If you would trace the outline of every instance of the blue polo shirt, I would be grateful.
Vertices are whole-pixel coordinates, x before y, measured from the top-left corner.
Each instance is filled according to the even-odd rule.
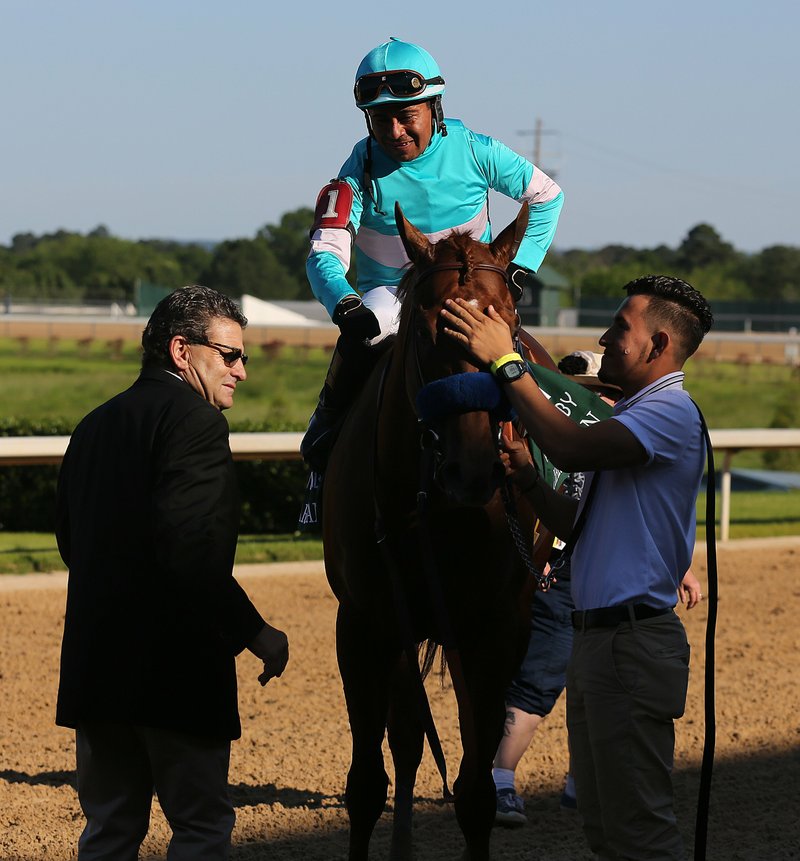
[[[572,556],[572,594],[576,609],[583,610],[628,603],[644,603],[657,608],[674,607],[679,583],[690,566],[696,531],[695,506],[705,464],[705,444],[698,411],[683,387],[683,372],[676,372],[664,376],[631,397],[617,403],[611,421],[619,421],[631,431],[644,448],[647,458],[645,465],[587,474],[587,489],[592,481],[598,481],[582,532]]]

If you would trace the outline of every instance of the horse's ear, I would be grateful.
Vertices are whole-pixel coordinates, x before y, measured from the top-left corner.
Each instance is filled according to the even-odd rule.
[[[398,231],[404,247],[409,258],[413,264],[429,262],[432,258],[432,245],[426,236],[404,217],[400,203],[395,201],[395,219]]]
[[[491,250],[495,258],[502,261],[505,266],[515,257],[528,225],[529,215],[529,207],[528,203],[523,203],[515,220],[504,229],[490,245]]]

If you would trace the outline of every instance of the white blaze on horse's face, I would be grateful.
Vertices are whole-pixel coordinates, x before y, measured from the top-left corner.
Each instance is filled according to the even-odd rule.
[[[479,303],[477,299],[472,299],[468,301],[468,304],[474,307],[479,307]]]

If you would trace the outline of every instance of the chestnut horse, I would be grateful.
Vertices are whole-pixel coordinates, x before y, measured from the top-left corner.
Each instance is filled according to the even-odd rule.
[[[506,266],[514,256],[527,223],[528,207],[489,245],[457,233],[434,244],[404,218],[397,205],[396,218],[403,244],[413,265],[397,291],[402,304],[398,334],[347,417],[329,461],[323,488],[323,540],[327,577],[339,603],[336,627],[337,654],[352,732],[352,760],[346,784],[346,804],[350,820],[350,861],[367,860],[370,835],[386,804],[388,779],[384,769],[382,745],[386,729],[395,770],[395,796],[391,859],[411,859],[411,813],[414,782],[423,751],[425,699],[420,697],[416,654],[403,646],[428,641],[444,644],[457,698],[463,755],[454,790],[455,812],[466,842],[465,858],[475,861],[489,859],[489,840],[495,813],[495,791],[490,769],[504,725],[504,695],[528,643],[532,579],[512,539],[503,498],[506,481],[498,450],[498,420],[477,408],[440,418],[426,439],[435,444],[436,481],[422,491],[427,503],[424,516],[418,511],[418,495],[426,480],[421,471],[420,423],[415,406],[419,390],[429,382],[478,370],[455,340],[443,333],[439,312],[446,298],[462,297],[485,309],[491,303],[515,332],[520,325],[505,277]],[[534,517],[527,505],[519,504],[518,522],[526,542],[532,542]],[[495,385],[486,373],[473,380]]]

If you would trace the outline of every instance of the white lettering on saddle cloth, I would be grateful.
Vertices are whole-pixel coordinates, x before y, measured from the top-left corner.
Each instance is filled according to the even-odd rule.
[[[306,525],[316,523],[318,522],[317,503],[305,503],[300,516],[299,521],[302,525]]]
[[[558,409],[567,416],[571,416],[573,407],[577,407],[577,404],[569,392],[564,391],[555,406]]]
[[[600,419],[594,415],[591,411],[587,411],[586,417],[579,422],[582,426],[587,426],[591,425],[600,421]]]
[[[566,416],[571,417],[574,409],[580,407],[569,392],[565,390],[560,395],[558,402],[553,405]],[[591,410],[586,410],[583,418],[575,419],[581,426],[590,426],[602,420],[594,414]],[[551,396],[547,395],[551,400]]]

